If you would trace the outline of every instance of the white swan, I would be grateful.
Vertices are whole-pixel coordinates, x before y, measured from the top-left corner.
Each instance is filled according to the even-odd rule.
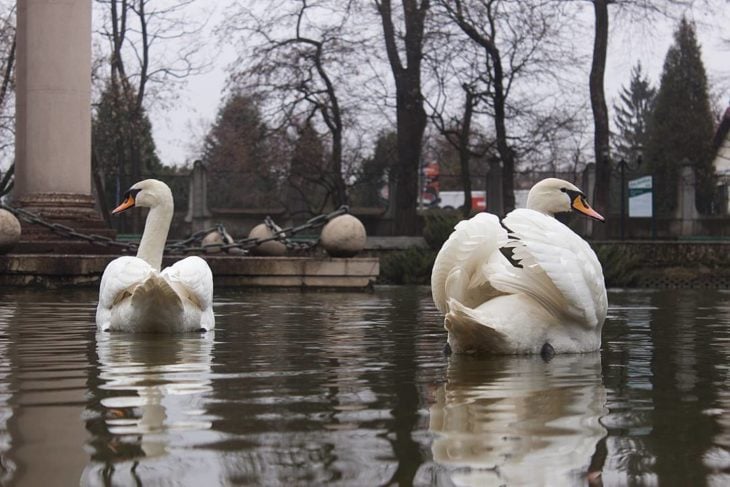
[[[98,329],[104,331],[114,330],[140,332],[178,332],[213,329],[215,322],[212,309],[213,283],[212,273],[207,263],[202,258],[195,256],[188,257],[161,271],[162,256],[174,210],[172,193],[166,184],[157,180],[149,179],[137,183],[125,194],[124,201],[112,212],[116,214],[135,206],[150,207],[136,257],[128,256],[119,257],[108,264],[102,276],[96,318]]]
[[[602,269],[595,254],[587,243],[565,225],[554,218],[554,214],[574,210],[600,221],[604,218],[589,206],[583,193],[571,183],[555,178],[548,178],[537,183],[529,192],[526,209],[513,210],[501,222],[496,215],[482,213],[459,223],[440,251],[434,263],[431,280],[433,299],[438,309],[444,314],[449,346],[455,353],[473,353],[478,352],[504,354],[557,353],[577,353],[599,350],[601,342],[601,331],[607,309],[607,299]]]

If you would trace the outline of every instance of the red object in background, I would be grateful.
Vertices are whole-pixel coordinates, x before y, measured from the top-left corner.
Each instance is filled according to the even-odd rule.
[[[474,196],[473,194],[472,199],[472,208],[473,210],[484,211],[486,210],[486,196],[478,195],[480,196]]]
[[[438,200],[440,188],[439,178],[440,168],[438,163],[433,162],[425,165],[422,169],[423,173],[423,184],[421,200],[426,204],[430,206],[436,204]]]
[[[434,190],[437,194],[440,188],[439,179],[440,169],[438,163],[430,163],[425,165],[423,169],[424,179],[424,186],[428,192],[428,190]]]

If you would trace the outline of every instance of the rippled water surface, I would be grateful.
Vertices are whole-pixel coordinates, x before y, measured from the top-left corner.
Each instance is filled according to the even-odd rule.
[[[412,485],[730,485],[730,291],[614,291],[609,294],[610,309],[601,354],[556,357],[547,363],[538,357],[471,358],[442,355],[445,334],[427,288],[390,287],[370,293],[273,293],[220,290],[216,292],[216,332],[202,335],[152,336],[95,333],[95,291],[0,290],[0,485]]]

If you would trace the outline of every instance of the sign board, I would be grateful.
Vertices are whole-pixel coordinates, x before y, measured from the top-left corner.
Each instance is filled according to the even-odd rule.
[[[629,217],[652,217],[653,203],[653,180],[652,176],[646,176],[628,181],[628,194],[629,204],[628,211]]]

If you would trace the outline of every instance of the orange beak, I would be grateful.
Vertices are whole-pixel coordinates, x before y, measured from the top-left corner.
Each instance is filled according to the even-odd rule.
[[[585,215],[601,222],[605,222],[605,218],[589,206],[589,205],[585,199],[582,195],[577,195],[574,199],[571,206],[575,210]]]
[[[135,206],[135,201],[134,197],[130,194],[124,199],[124,201],[115,208],[112,212],[112,214],[117,214],[122,212],[134,206]]]

